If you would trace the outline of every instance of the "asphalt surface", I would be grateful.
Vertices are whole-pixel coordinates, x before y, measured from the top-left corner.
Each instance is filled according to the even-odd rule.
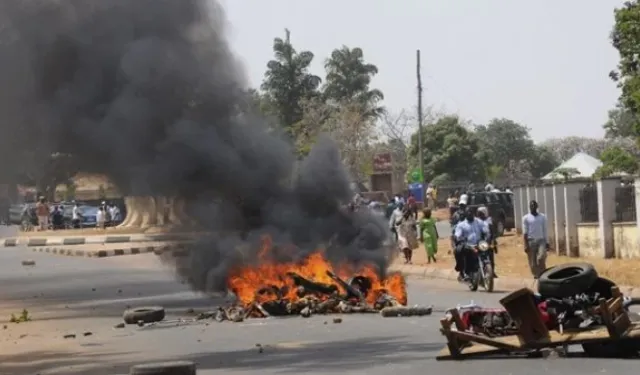
[[[541,359],[500,358],[454,362],[437,362],[434,358],[445,342],[438,330],[444,309],[473,301],[481,305],[496,306],[502,294],[471,293],[459,284],[409,279],[409,304],[435,305],[434,316],[417,318],[382,318],[377,315],[345,315],[341,324],[332,323],[333,316],[314,316],[310,318],[256,319],[241,323],[166,324],[142,328],[129,326],[120,330],[112,327],[121,321],[122,312],[127,306],[162,305],[168,309],[168,320],[188,316],[187,308],[203,311],[224,302],[222,297],[213,298],[190,292],[186,286],[176,281],[170,269],[164,267],[153,254],[100,259],[65,257],[31,252],[23,248],[2,248],[0,252],[0,303],[3,313],[27,308],[34,321],[20,324],[8,324],[0,337],[0,374],[127,374],[130,365],[161,360],[189,359],[198,362],[198,374],[282,374],[291,373],[328,374],[332,373],[377,375],[434,373],[443,375],[474,374],[547,374],[580,375],[610,373],[619,374],[637,372],[635,361],[582,358],[579,354],[569,358],[552,357]],[[35,267],[22,267],[20,261],[33,258]],[[76,338],[64,339],[63,334],[76,333]]]

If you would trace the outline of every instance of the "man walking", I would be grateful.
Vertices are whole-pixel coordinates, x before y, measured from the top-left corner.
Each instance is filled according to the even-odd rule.
[[[523,217],[523,236],[525,251],[528,257],[529,266],[534,279],[538,279],[540,275],[546,268],[546,259],[549,246],[547,235],[547,221],[546,216],[538,211],[538,203],[533,199],[529,205],[530,212]]]
[[[38,226],[40,231],[44,231],[48,229],[49,219],[50,213],[51,215],[50,209],[46,201],[44,196],[40,196],[37,204],[36,205],[36,213],[38,220]]]

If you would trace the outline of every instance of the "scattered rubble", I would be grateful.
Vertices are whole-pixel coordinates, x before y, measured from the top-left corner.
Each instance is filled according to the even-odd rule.
[[[30,259],[26,259],[21,261],[22,266],[35,266],[36,264],[35,260]]]

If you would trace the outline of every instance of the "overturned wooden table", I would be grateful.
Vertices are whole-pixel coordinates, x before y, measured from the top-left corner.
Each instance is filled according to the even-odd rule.
[[[542,315],[535,302],[534,294],[528,287],[512,292],[499,301],[516,324],[519,330],[516,335],[497,337],[490,337],[470,332],[461,318],[457,309],[448,310],[447,318],[441,320],[441,332],[447,339],[447,345],[440,352],[436,358],[440,360],[454,359],[458,360],[476,356],[484,356],[498,354],[524,354],[534,352],[540,349],[591,343],[609,343],[625,340],[640,339],[640,323],[632,323],[623,305],[624,297],[617,287],[611,289],[613,297],[607,300],[603,299],[599,300],[599,306],[595,307],[594,314],[600,314],[604,325],[575,330],[565,330],[561,332],[548,329],[544,323]]]

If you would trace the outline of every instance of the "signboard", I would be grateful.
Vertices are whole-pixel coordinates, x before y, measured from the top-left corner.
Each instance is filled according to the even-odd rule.
[[[393,171],[392,164],[392,160],[391,153],[381,153],[375,155],[373,161],[373,173],[389,173]]]

